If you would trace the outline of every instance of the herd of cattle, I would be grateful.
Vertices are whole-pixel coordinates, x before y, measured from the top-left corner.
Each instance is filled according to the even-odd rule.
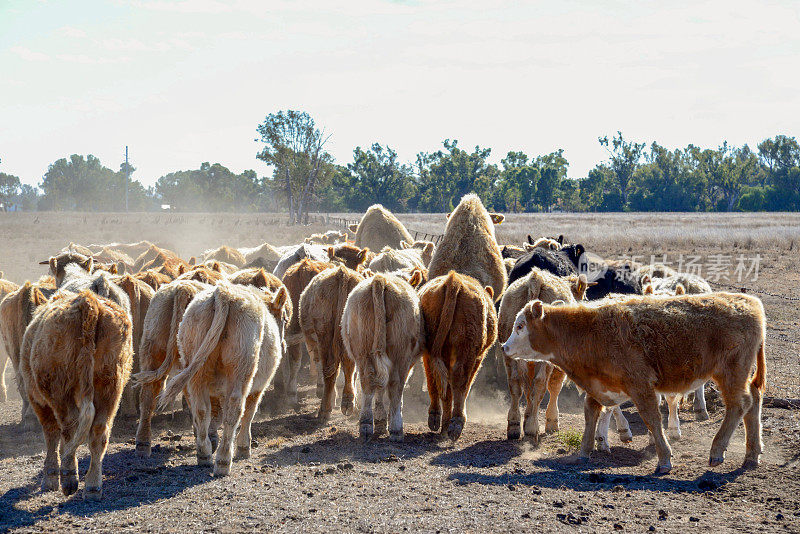
[[[703,279],[674,272],[669,267],[608,261],[588,279],[582,269],[585,247],[550,238],[531,239],[522,246],[498,246],[494,228],[504,216],[487,212],[477,195],[466,195],[449,217],[439,245],[413,239],[394,214],[375,204],[350,231],[315,234],[296,246],[235,249],[224,246],[185,261],[175,253],[147,242],[81,246],[73,243],[46,261],[51,274],[19,286],[0,279],[1,369],[11,357],[23,403],[22,424],[41,423],[46,445],[43,490],[61,488],[67,496],[78,490],[76,447],[87,442],[92,456],[83,495],[98,499],[102,492],[102,464],[115,414],[139,416],[135,453],[145,458],[151,453],[151,420],[156,406],[167,408],[181,392],[193,419],[198,464],[212,466],[215,475],[228,475],[232,459],[250,456],[252,419],[268,386],[274,385],[276,396],[295,406],[298,402],[298,376],[307,353],[321,400],[318,416],[326,420],[333,410],[340,367],[345,377],[340,410],[348,416],[360,405],[359,431],[364,440],[388,432],[390,440],[403,440],[402,396],[414,364],[422,361],[430,401],[428,426],[458,440],[466,421],[465,402],[480,365],[490,349],[502,347],[511,402],[508,417],[508,439],[539,438],[538,408],[548,390],[545,432],[558,430],[558,396],[567,376],[585,393],[585,428],[579,455],[586,457],[594,448],[609,451],[608,428],[613,415],[622,442],[633,439],[619,404],[631,399],[647,426],[658,455],[657,473],[669,472],[671,452],[662,428],[659,404],[664,395],[669,407],[668,428],[672,437],[680,436],[677,408],[680,396],[694,390],[697,419],[707,419],[702,384],[713,378],[727,409],[711,448],[710,465],[721,463],[733,432],[743,418],[746,430],[746,466],[757,466],[762,449],[760,416],[765,377],[765,318],[761,301],[749,295],[713,292]],[[523,391],[527,399],[523,424],[519,407]]]

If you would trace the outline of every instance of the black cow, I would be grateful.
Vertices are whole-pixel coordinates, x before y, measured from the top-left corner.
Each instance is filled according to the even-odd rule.
[[[603,276],[593,280],[586,292],[586,296],[587,300],[594,300],[606,297],[609,293],[630,294],[642,294],[642,286],[637,276],[634,275],[632,271],[624,268],[609,267],[604,273]]]
[[[583,245],[579,244],[568,245],[557,251],[553,251],[548,249],[538,248],[521,257],[514,266],[509,275],[508,281],[509,285],[516,280],[525,276],[535,267],[548,271],[559,276],[568,276],[572,274],[578,274],[578,265],[580,256],[585,252]]]

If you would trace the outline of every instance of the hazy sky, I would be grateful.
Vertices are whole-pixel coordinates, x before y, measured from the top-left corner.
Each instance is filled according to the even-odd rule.
[[[257,159],[256,127],[270,111],[302,108],[333,134],[329,149],[339,162],[350,162],[353,148],[379,142],[395,148],[403,160],[412,160],[417,152],[437,150],[445,138],[458,139],[463,147],[488,146],[497,162],[511,149],[539,155],[562,147],[571,164],[569,175],[578,178],[606,156],[596,137],[620,130],[628,137],[673,147],[694,144],[715,147],[725,139],[738,146],[780,133],[796,137],[800,123],[800,2],[654,1],[450,2],[214,0],[0,1],[0,170],[20,176],[25,183],[38,183],[51,162],[74,153],[97,155],[105,165],[117,170],[128,144],[138,180],[148,185],[170,170],[197,168],[202,161],[219,162],[238,172],[251,167],[261,175],[268,170]]]

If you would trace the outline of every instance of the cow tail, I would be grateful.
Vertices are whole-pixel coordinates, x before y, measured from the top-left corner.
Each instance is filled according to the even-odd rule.
[[[176,344],[178,329],[181,320],[186,310],[194,295],[181,290],[173,298],[172,313],[168,338],[165,354],[165,358],[160,367],[156,370],[142,371],[136,374],[135,385],[141,385],[158,381],[163,379],[169,372],[172,368],[178,355]],[[142,346],[146,340],[142,338]]]
[[[189,363],[182,371],[169,380],[159,398],[159,408],[163,409],[185,388],[187,384],[205,364],[209,356],[217,346],[222,335],[229,314],[229,301],[227,297],[222,295],[219,286],[214,293],[214,315],[210,326],[202,342],[192,355],[185,354]]]
[[[757,357],[756,370],[750,385],[758,390],[763,392],[765,385],[766,371],[765,344],[763,340],[760,345]]]
[[[371,357],[366,360],[371,367],[373,386],[380,389],[385,388],[388,383],[389,365],[389,359],[386,350],[386,342],[387,332],[385,302],[384,297],[386,279],[382,276],[375,276],[372,281],[372,290],[374,322],[373,344]]]
[[[336,274],[339,288],[334,327],[334,335],[336,347],[341,345],[341,321],[345,304],[349,293],[348,280],[346,269],[341,266]]]
[[[447,370],[448,366],[442,354],[443,347],[450,331],[454,317],[458,296],[460,292],[460,286],[455,279],[455,274],[452,270],[444,284],[444,294],[440,316],[435,335],[431,351],[431,357],[434,373],[434,377],[436,381],[440,392],[443,397],[447,387]]]
[[[86,441],[95,417],[94,396],[94,359],[96,347],[97,329],[100,312],[99,303],[90,291],[83,291],[80,295],[78,302],[81,314],[81,332],[79,340],[80,347],[75,364],[78,382],[77,392],[79,414],[76,421],[76,426],[71,438],[64,446],[64,451],[74,451],[78,446]]]

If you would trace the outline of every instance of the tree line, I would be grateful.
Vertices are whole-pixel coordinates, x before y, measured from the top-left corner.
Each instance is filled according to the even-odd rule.
[[[376,143],[367,148],[355,147],[352,162],[338,163],[325,149],[330,136],[305,112],[288,110],[268,115],[256,130],[263,147],[255,156],[269,165],[270,173],[260,178],[252,169],[237,175],[221,164],[202,163],[198,169],[172,172],[159,178],[150,188],[131,178],[127,200],[131,211],[158,210],[163,204],[180,211],[286,211],[292,221],[302,220],[310,212],[363,212],[370,204],[379,203],[396,212],[449,212],[466,192],[477,192],[490,209],[504,212],[585,211],[800,211],[800,146],[794,137],[780,135],[761,141],[756,148],[731,146],[726,142],[714,149],[689,145],[685,148],[669,149],[654,142],[649,145],[626,139],[621,132],[597,139],[608,155],[582,178],[568,177],[569,163],[561,149],[545,155],[531,155],[511,150],[498,164],[490,162],[491,149],[479,146],[467,150],[455,140],[445,140],[439,150],[419,153],[413,162],[401,162],[393,148]],[[0,172],[0,205],[26,210],[122,211],[125,205],[124,185],[127,170],[124,162],[116,172],[102,165],[97,157],[74,155],[51,164],[37,188],[20,182],[19,178]]]

